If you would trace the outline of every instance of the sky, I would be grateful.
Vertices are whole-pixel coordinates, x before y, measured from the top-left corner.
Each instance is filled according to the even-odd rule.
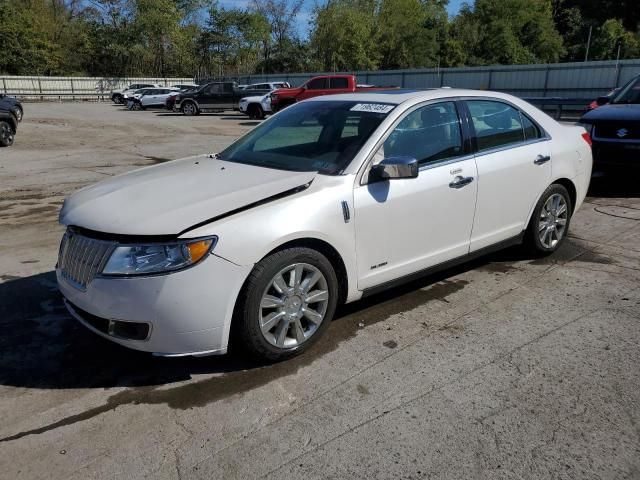
[[[320,1],[321,4],[322,0],[306,0],[297,20],[297,26],[299,35],[304,38],[308,37],[309,24],[314,6]],[[250,4],[252,0],[220,0],[221,5],[226,8],[247,8]],[[450,0],[447,9],[450,16],[456,15],[464,3],[473,3],[473,0]]]

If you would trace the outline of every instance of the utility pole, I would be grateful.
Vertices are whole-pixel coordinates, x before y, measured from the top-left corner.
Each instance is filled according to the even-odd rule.
[[[588,57],[590,46],[592,34],[592,30],[593,26],[590,26],[589,31],[588,39],[585,56],[585,60],[583,61],[587,62],[588,61]]]

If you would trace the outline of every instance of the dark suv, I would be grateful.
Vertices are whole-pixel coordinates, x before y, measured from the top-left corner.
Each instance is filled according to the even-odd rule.
[[[588,112],[581,117],[580,122],[590,133],[593,143],[594,162],[601,168],[614,165],[635,166],[640,167],[640,75],[631,80],[612,97],[600,97],[597,102],[603,106]]]
[[[20,101],[16,98],[8,96],[4,94],[0,94],[0,110],[7,111],[11,111],[16,118],[18,122],[22,122],[24,110]]]

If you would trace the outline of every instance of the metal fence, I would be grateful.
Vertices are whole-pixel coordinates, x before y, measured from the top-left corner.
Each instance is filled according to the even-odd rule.
[[[452,87],[502,91],[521,97],[562,97],[592,99],[622,85],[631,78],[640,74],[640,58],[635,60],[611,61],[526,65],[425,69],[341,72],[356,74],[359,83],[394,86],[419,89],[448,86]],[[253,75],[235,78],[240,83],[247,84],[268,81],[286,81],[297,87],[312,76],[326,74],[327,72],[310,73]]]
[[[357,74],[358,83],[394,86],[419,89],[445,86],[500,91],[526,98],[539,97],[557,97],[589,100],[606,93],[613,88],[619,86],[640,73],[640,59],[631,60],[549,64],[426,69],[342,72]],[[194,78],[107,78],[85,77],[32,77],[0,76],[0,92],[32,99],[63,98],[80,99],[108,99],[110,91],[134,83],[158,83],[164,85],[193,82]],[[243,84],[257,83],[268,81],[286,81],[295,86],[300,85],[313,76],[328,72],[252,75],[231,78]]]
[[[124,78],[76,77],[57,77],[35,76],[31,77],[15,76],[0,76],[0,92],[30,100],[61,100],[65,99],[76,100],[102,100],[109,99],[111,90],[125,87],[133,83],[151,83],[169,86],[176,84],[194,83],[194,78],[160,78],[146,77]]]

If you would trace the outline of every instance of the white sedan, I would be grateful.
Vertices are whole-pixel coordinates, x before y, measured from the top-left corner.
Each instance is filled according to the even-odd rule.
[[[125,346],[166,356],[224,354],[230,342],[268,360],[290,357],[307,349],[327,329],[338,303],[351,302],[394,285],[513,244],[523,243],[532,254],[547,255],[558,249],[566,239],[572,216],[582,203],[590,180],[592,159],[589,136],[582,127],[563,126],[529,104],[510,95],[481,91],[441,89],[426,91],[394,91],[317,97],[294,105],[271,117],[220,153],[187,158],[137,170],[80,190],[65,201],[59,219],[67,228],[62,241],[56,270],[59,287],[73,316],[96,333]]]

